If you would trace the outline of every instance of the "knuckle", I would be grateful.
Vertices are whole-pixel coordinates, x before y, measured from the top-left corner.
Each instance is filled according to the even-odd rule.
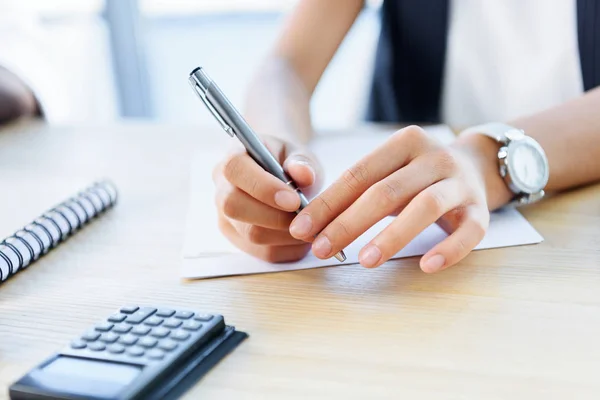
[[[260,259],[261,258],[265,261],[272,263],[276,263],[281,261],[281,253],[277,247],[271,246],[265,246],[263,250],[262,248],[261,255]]]
[[[328,212],[331,213],[333,212],[333,208],[332,205],[329,200],[328,200],[323,196],[322,195],[317,197],[313,200],[319,201],[320,205],[327,209]]]
[[[430,191],[423,192],[419,200],[422,204],[425,209],[436,215],[443,215],[445,207],[445,197],[443,193],[437,190],[428,190]]]
[[[452,152],[444,149],[437,151],[434,155],[434,168],[438,175],[446,176],[450,175],[454,173],[458,170],[458,162],[455,156]]]
[[[352,191],[358,191],[362,186],[368,185],[369,179],[369,172],[367,166],[363,163],[357,163],[345,171],[342,177],[343,181]]]
[[[353,235],[352,230],[351,230],[346,222],[342,220],[335,220],[332,224],[332,228],[330,232],[336,232],[333,234],[328,236],[333,237],[339,237],[340,235],[344,238],[342,239],[347,239],[353,237]]]
[[[264,228],[254,225],[248,225],[245,234],[247,240],[251,243],[259,245],[263,244],[267,244],[267,236]]]
[[[401,140],[407,140],[414,143],[416,142],[420,142],[427,138],[426,132],[420,127],[416,125],[411,125],[404,128],[398,132],[397,138]]]
[[[450,264],[454,264],[458,262],[470,251],[464,237],[456,238],[452,244],[452,245],[448,247],[446,251],[448,263]]]
[[[310,245],[299,245],[301,246],[284,247],[270,246],[266,246],[262,247],[259,251],[259,257],[265,261],[272,263],[279,263],[283,262],[296,261],[300,259],[306,255],[310,250]]]
[[[248,190],[248,194],[254,198],[258,198],[259,196],[260,190],[260,186],[258,180],[253,180],[250,185]]]
[[[240,175],[241,171],[241,163],[243,155],[236,154],[230,156],[224,161],[223,166],[223,174],[227,180],[231,181]]]
[[[392,205],[397,203],[400,199],[401,194],[398,186],[396,183],[389,180],[384,180],[375,186],[376,193],[376,197],[385,205]]]
[[[277,212],[276,227],[279,229],[288,229],[293,219],[293,214],[281,212],[279,212],[278,214]]]
[[[483,238],[487,230],[488,225],[488,221],[482,221],[478,219],[472,221],[472,226],[473,236],[479,238],[479,239]]]
[[[222,196],[220,202],[221,209],[224,215],[232,219],[236,219],[239,215],[239,210],[237,198],[234,191],[230,191]]]

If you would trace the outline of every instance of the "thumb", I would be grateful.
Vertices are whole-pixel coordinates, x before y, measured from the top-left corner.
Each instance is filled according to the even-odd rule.
[[[305,150],[298,150],[294,149],[289,154],[284,161],[283,168],[299,187],[309,196],[316,193],[320,188],[323,178],[323,174],[321,166],[314,156],[309,152]]]

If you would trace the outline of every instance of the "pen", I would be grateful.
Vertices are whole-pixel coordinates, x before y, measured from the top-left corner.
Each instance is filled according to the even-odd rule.
[[[189,82],[193,89],[228,135],[235,137],[243,144],[247,152],[263,169],[282,181],[296,191],[300,197],[301,203],[299,209],[295,212],[298,213],[308,205],[308,201],[292,179],[286,174],[283,168],[266,147],[248,124],[210,77],[206,74],[202,68],[198,67],[191,72],[189,78]],[[336,259],[341,262],[347,260],[343,250],[334,255]]]

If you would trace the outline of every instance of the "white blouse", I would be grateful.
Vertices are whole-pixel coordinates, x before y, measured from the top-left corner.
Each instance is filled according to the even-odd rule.
[[[442,101],[442,117],[445,123],[458,127],[463,127],[491,121],[508,121],[516,117],[540,111],[581,95],[583,88],[578,49],[576,0],[451,0],[450,23]]]

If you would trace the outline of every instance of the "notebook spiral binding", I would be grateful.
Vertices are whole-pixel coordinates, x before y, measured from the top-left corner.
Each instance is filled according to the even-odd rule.
[[[28,266],[87,224],[91,220],[116,204],[118,194],[114,185],[108,181],[102,181],[93,184],[76,195],[44,213],[33,221],[4,240],[0,244],[0,282],[4,282],[9,277]]]

